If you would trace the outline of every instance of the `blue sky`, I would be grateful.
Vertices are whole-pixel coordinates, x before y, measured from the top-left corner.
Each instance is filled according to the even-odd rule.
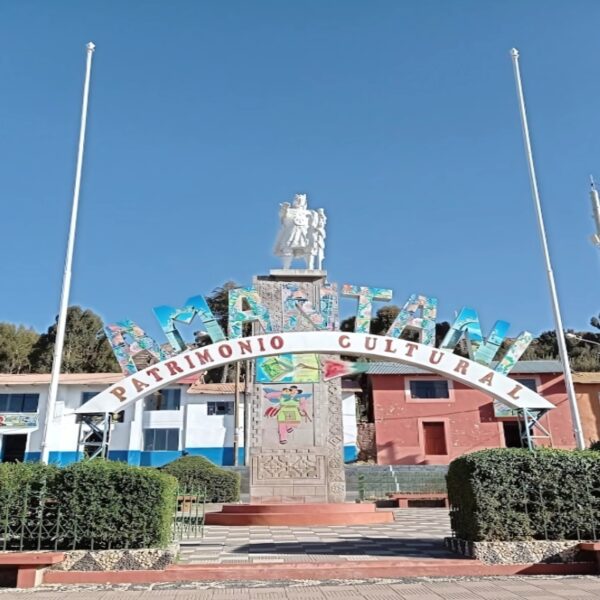
[[[0,319],[46,329],[57,313],[71,199],[86,42],[96,42],[84,175],[71,302],[96,310],[107,322],[130,317],[156,335],[152,306],[180,303],[192,295],[209,292],[229,278],[249,285],[253,275],[279,266],[271,252],[277,229],[277,206],[299,192],[307,193],[311,207],[324,207],[329,216],[326,264],[331,281],[392,288],[398,304],[414,292],[438,296],[441,319],[449,319],[464,305],[477,308],[486,332],[497,318],[512,322],[511,335],[528,328],[535,333],[553,327],[547,285],[528,182],[509,49],[518,46],[547,227],[566,327],[586,329],[590,317],[599,311],[600,252],[589,243],[592,225],[587,176],[600,173],[600,32],[600,3],[593,1],[432,1],[277,0],[80,2],[16,0],[0,3],[0,201],[3,209]],[[346,317],[354,308],[350,300],[342,305]]]

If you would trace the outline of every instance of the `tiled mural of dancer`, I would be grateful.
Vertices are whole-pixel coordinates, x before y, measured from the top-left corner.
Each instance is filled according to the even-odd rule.
[[[283,445],[288,443],[288,436],[294,432],[301,424],[303,419],[307,421],[311,421],[308,411],[308,402],[312,395],[309,393],[305,393],[295,385],[290,385],[280,389],[266,388],[263,390],[265,398],[273,405],[268,407],[264,413],[266,417],[275,417],[277,421],[278,427],[279,443]]]

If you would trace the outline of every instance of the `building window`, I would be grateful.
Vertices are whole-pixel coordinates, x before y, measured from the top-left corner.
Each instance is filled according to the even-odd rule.
[[[521,385],[535,392],[537,392],[537,380],[534,378],[515,378],[515,381]]]
[[[447,455],[447,449],[445,431],[445,427],[443,422],[422,422],[424,443],[424,453],[427,455]]]
[[[100,392],[96,391],[85,391],[87,392],[82,392],[81,397],[81,401],[80,406],[82,406],[90,400]]]
[[[449,399],[449,388],[448,381],[440,379],[438,380],[410,380],[410,396],[414,399]]]
[[[164,389],[156,392],[144,398],[146,412],[147,411],[180,410],[180,402],[181,390],[178,388],[173,388],[171,389]]]
[[[8,412],[15,413],[36,413],[38,409],[39,398],[39,394],[0,394],[0,413]]]
[[[82,406],[94,397],[102,392],[99,391],[87,391],[81,393],[81,401],[80,406]],[[123,423],[125,411],[121,410],[120,412],[112,413],[111,417],[113,423]],[[80,423],[82,420],[82,415],[76,415],[76,423]]]
[[[208,401],[207,404],[207,415],[234,415],[234,403],[230,401],[220,401],[212,402]]]
[[[179,429],[146,429],[144,432],[144,451],[163,451],[167,450],[176,451],[179,449]]]
[[[505,443],[505,447],[510,448],[514,447],[518,448],[523,447],[523,441],[521,435],[521,427],[519,421],[503,421],[503,428]]]

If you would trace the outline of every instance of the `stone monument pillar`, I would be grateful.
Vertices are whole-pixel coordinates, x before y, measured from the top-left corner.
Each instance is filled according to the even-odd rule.
[[[332,503],[345,501],[345,475],[343,459],[343,434],[341,388],[339,380],[323,382],[319,357],[313,354],[290,355],[255,360],[254,386],[251,401],[249,446],[251,503]],[[292,202],[281,203],[279,209],[280,227],[275,243],[274,254],[281,258],[283,269],[272,270],[269,275],[255,277],[253,283],[263,305],[268,309],[273,331],[307,331],[315,328],[315,323],[298,308],[310,303],[321,327],[335,329],[339,320],[337,290],[327,284],[323,263],[325,255],[326,217],[323,209],[309,210],[306,194],[296,194]],[[292,262],[302,260],[305,268],[293,269]]]
[[[343,457],[343,435],[341,385],[339,379],[323,382],[319,357],[303,353],[256,360],[254,385],[251,401],[249,448],[250,466],[250,489],[251,503],[296,503],[341,502],[345,501],[345,475]],[[255,276],[253,283],[270,314],[274,331],[309,330],[314,328],[309,321],[297,316],[300,312],[294,309],[299,297],[308,300],[315,308],[321,306],[326,275],[324,271],[292,269],[273,270],[269,276]],[[337,323],[337,300],[332,312]]]

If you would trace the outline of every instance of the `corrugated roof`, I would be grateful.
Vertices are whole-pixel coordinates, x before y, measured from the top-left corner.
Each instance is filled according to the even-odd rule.
[[[122,373],[71,373],[69,374],[61,374],[59,382],[62,385],[111,385],[125,378]],[[50,384],[51,374],[0,374],[0,385],[39,385]],[[175,382],[175,384],[192,384],[202,378],[203,373],[183,377]]]
[[[190,394],[235,394],[235,383],[203,383],[195,382],[188,388],[187,393]],[[239,389],[241,394],[244,390],[244,384],[240,383]]]
[[[582,372],[580,373],[573,373],[572,375],[574,383],[591,384],[600,384],[600,372]]]
[[[382,362],[374,362],[369,364],[368,375],[401,375],[430,374],[430,371],[409,365],[400,363]],[[511,371],[511,374],[528,374],[551,373],[558,373],[562,372],[562,366],[559,360],[534,360],[530,361],[519,361]],[[492,363],[492,368],[493,366],[498,363]]]

